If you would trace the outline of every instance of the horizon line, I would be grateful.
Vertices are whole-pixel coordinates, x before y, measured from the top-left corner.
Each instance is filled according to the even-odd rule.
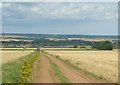
[[[4,32],[0,33],[1,34],[41,34],[45,35],[43,34],[50,35],[86,35],[95,36],[93,35],[102,36],[116,36],[120,35],[119,33],[117,34],[78,34],[66,33],[67,34],[63,33],[65,34],[59,33],[25,33],[13,32],[14,33],[10,32]]]

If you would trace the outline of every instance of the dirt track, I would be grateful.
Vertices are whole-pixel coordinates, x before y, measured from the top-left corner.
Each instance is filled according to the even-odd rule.
[[[38,64],[37,70],[38,71],[34,73],[37,74],[36,77],[37,78],[34,78],[33,82],[36,83],[59,83],[59,79],[58,81],[57,78],[54,74],[53,70],[52,70],[48,60],[45,56],[46,55],[41,54],[40,58],[37,64]],[[50,60],[52,60],[52,62],[56,64],[64,75],[69,79],[71,83],[97,83],[99,82],[93,79],[88,78],[84,75],[79,72],[78,72],[75,70],[71,68],[61,61],[56,59],[55,57],[48,55],[47,55]]]
[[[47,59],[44,55],[41,54],[41,55],[37,63],[37,64],[41,64],[35,67],[38,67],[34,70],[37,70],[37,72],[35,72],[36,78],[32,81],[35,83],[57,83],[57,80],[51,68]]]

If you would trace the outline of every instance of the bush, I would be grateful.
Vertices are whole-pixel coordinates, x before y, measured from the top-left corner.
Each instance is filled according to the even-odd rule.
[[[112,50],[113,48],[112,43],[108,41],[104,41],[96,43],[95,48],[99,49],[100,50]]]
[[[85,46],[81,46],[80,48],[85,48]]]
[[[77,48],[79,46],[75,45],[74,44],[74,48]]]

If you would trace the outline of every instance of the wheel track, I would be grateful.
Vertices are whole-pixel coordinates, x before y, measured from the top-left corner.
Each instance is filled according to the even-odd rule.
[[[70,82],[75,83],[101,83],[101,82],[94,79],[87,78],[86,76],[75,70],[70,68],[66,65],[64,65],[66,64],[61,61],[50,55],[46,54],[44,55],[47,55],[47,58],[48,56],[51,61],[52,59],[52,62],[56,64],[59,68],[70,81]]]
[[[46,57],[45,56],[41,54],[40,59],[39,57],[39,61],[38,64],[37,62],[38,66],[37,68],[39,69],[35,69],[38,71],[35,71],[35,75],[36,75],[35,79],[33,79],[33,83],[55,83],[59,82],[53,72]]]
[[[68,66],[63,62],[53,56],[46,54],[42,52],[40,57],[37,63],[37,69],[34,70],[36,70],[34,74],[36,74],[36,76],[33,80],[33,83],[60,83],[60,82],[54,73],[51,67],[48,59],[49,59],[58,66],[58,67],[63,74],[69,79],[71,83],[103,83],[94,79],[91,79],[87,77],[79,72],[73,69]],[[45,57],[47,56],[48,58]]]

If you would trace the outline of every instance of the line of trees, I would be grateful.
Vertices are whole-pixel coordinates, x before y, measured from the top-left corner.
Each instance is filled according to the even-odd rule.
[[[97,42],[94,47],[95,48],[99,50],[112,50],[113,48],[113,46],[111,42],[107,41],[103,41],[101,42]]]

